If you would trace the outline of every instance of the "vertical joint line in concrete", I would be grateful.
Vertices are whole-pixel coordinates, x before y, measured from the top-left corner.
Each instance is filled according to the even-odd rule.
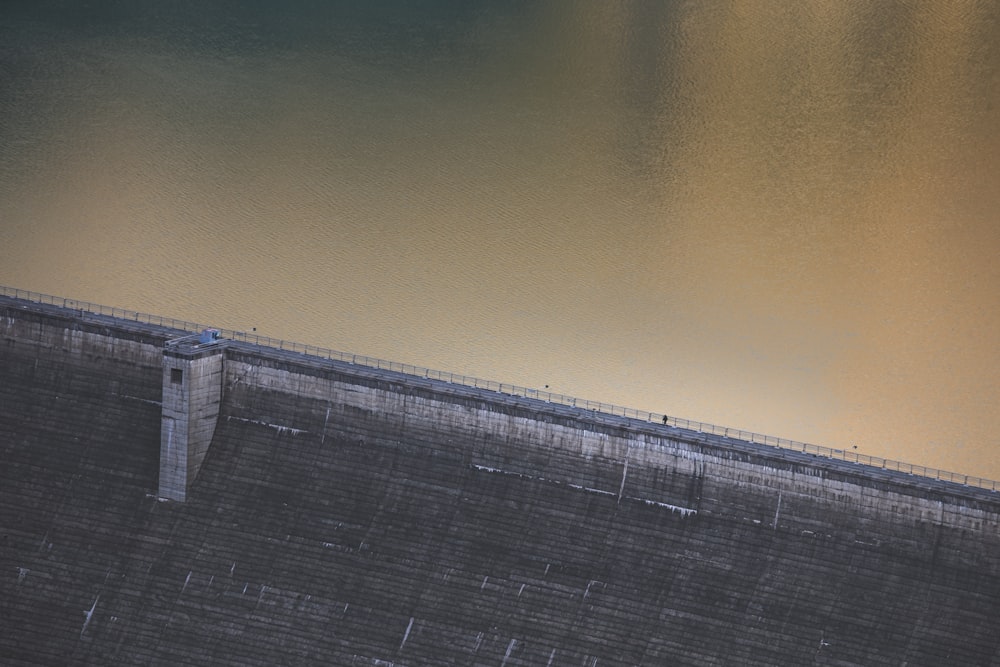
[[[405,432],[406,427],[407,405],[407,398],[408,398],[405,386],[402,389],[403,400],[401,413],[400,418],[400,433]]]
[[[414,617],[411,617],[408,625],[406,629],[400,645],[398,651],[401,651],[407,640],[413,626],[414,622]]]
[[[321,448],[325,442],[325,434],[330,414],[332,407],[332,402],[328,407],[325,418],[323,428],[321,435]]]
[[[776,510],[772,526],[773,529],[776,530],[778,523],[779,516],[780,512],[781,498],[781,492],[779,491],[777,503]]]
[[[630,448],[627,448],[626,452],[626,456],[624,461],[622,477],[618,495],[617,503],[620,504],[623,494],[624,488],[626,481],[629,458]]]
[[[100,594],[98,594],[93,603],[92,607],[88,610],[84,610],[85,621],[81,630],[80,637],[82,638],[88,627],[91,621],[98,602],[100,598]]]
[[[500,667],[504,667],[508,661],[513,650],[517,644],[517,639],[511,639]]]

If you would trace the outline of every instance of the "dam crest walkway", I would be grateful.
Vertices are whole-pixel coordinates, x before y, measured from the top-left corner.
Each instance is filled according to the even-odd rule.
[[[904,474],[996,492],[1000,492],[1000,481],[983,478],[890,459],[757,433],[743,429],[713,424],[535,389],[351,353],[239,331],[227,329],[161,316],[0,285],[0,300],[7,298],[69,309],[98,318],[108,317],[198,334],[206,329],[216,329],[222,339],[382,370],[540,401],[605,415],[672,427],[710,436],[747,442]]]

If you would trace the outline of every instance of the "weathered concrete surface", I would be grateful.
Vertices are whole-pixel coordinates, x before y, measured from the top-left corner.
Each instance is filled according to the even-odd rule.
[[[107,340],[57,332],[83,323],[0,309],[0,453],[0,650],[10,664],[652,665],[1000,665],[1000,638],[995,630],[1000,604],[1000,504],[993,493],[563,407],[270,350],[232,344],[225,351],[221,407],[213,441],[185,503],[156,502],[162,375],[159,341],[169,333],[105,330]],[[114,349],[129,361],[109,364],[106,349]]]
[[[220,408],[223,379],[223,348],[217,344],[206,346],[186,343],[167,345],[163,353],[163,375],[160,458],[158,494],[160,498],[184,502],[188,491],[196,478],[212,440]]]
[[[92,645],[92,627],[107,620],[102,608],[121,591],[121,575],[148,527],[156,489],[163,337],[138,328],[132,332],[118,323],[113,332],[105,322],[84,322],[68,313],[52,315],[0,306],[0,620],[0,662],[6,665],[102,664],[106,649]]]

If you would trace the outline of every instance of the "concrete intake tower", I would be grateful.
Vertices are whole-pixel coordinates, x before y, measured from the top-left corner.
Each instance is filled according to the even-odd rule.
[[[612,411],[530,390],[487,383],[154,317],[8,289],[0,292],[0,665],[305,665],[606,667],[635,665],[1000,667],[1000,485],[886,462],[872,466],[813,448],[777,447],[638,411]]]

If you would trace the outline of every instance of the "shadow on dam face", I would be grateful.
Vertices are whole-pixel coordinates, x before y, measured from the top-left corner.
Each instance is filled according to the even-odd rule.
[[[1000,605],[1000,503],[996,493],[508,395],[232,341],[178,347],[178,330],[12,299],[0,300],[0,644],[7,664],[438,665],[1000,665],[1000,639],[994,629]],[[165,448],[184,446],[184,461]]]

